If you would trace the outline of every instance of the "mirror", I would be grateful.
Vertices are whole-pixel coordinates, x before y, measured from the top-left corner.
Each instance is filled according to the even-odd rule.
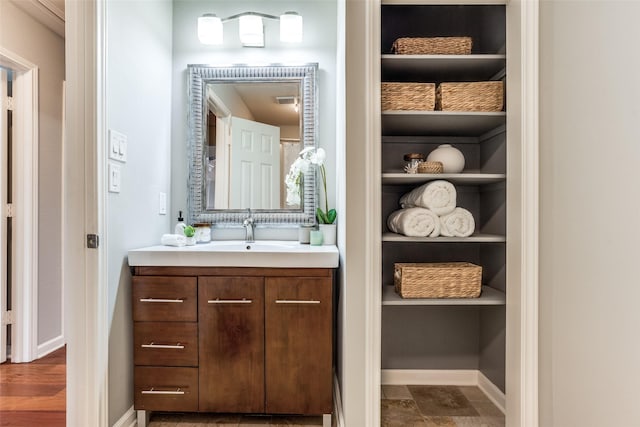
[[[317,113],[316,96],[317,63],[300,66],[246,66],[216,67],[188,65],[189,111],[189,217],[191,222],[240,223],[246,218],[248,208],[257,223],[280,224],[313,224],[315,220],[316,195],[315,175],[312,171],[304,176],[301,206],[286,205],[286,188],[283,181],[292,163],[303,148],[316,146]]]

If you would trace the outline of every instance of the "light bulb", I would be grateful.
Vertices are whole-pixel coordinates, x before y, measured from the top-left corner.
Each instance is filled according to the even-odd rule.
[[[198,38],[202,44],[213,45],[219,45],[223,43],[223,27],[221,19],[213,14],[206,14],[198,18]]]
[[[252,15],[243,15],[239,17],[239,36],[241,41],[244,46],[255,47],[264,47],[264,36],[262,19],[260,16]]]
[[[299,43],[302,41],[303,23],[303,18],[295,12],[286,12],[280,16],[280,41],[290,43]]]

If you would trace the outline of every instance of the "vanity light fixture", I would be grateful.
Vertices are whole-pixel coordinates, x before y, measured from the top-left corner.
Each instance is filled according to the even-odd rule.
[[[279,20],[280,24],[280,41],[287,43],[300,43],[302,40],[303,18],[298,13],[289,11],[279,16],[270,15],[256,12],[246,12],[238,14],[222,19],[213,14],[205,14],[198,18],[198,38],[202,44],[213,45],[219,45],[223,43],[223,23],[236,19],[239,19],[239,37],[244,47],[264,47],[264,32],[263,19]]]

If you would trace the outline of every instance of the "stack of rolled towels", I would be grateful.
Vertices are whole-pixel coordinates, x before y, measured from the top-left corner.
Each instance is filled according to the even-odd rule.
[[[468,210],[456,206],[457,193],[454,185],[445,180],[436,180],[423,185],[402,196],[400,200],[401,209],[390,214],[387,220],[388,228],[392,231],[410,237],[467,237],[473,234],[475,227],[475,222],[473,216]]]

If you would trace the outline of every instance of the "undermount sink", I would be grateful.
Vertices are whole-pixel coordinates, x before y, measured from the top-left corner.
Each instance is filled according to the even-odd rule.
[[[129,251],[129,266],[182,266],[205,267],[263,267],[286,268],[334,268],[338,266],[338,250],[334,245],[322,246],[312,246],[308,244],[301,244],[295,241],[261,240],[249,243],[239,240],[230,240],[226,241],[213,241],[209,243],[201,243],[194,246],[175,247],[165,246],[154,246]]]

